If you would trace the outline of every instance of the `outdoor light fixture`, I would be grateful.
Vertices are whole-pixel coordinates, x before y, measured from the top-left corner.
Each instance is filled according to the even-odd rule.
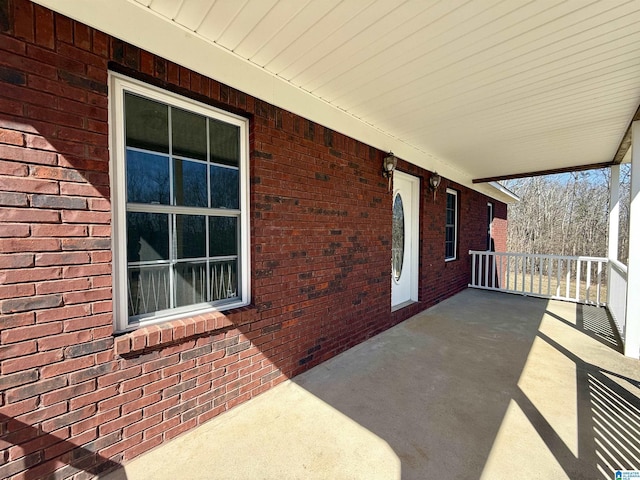
[[[391,182],[393,175],[393,173],[397,165],[397,157],[394,156],[393,152],[390,151],[388,155],[383,159],[383,176],[388,179],[389,183],[388,190],[389,192],[391,188]]]
[[[434,171],[433,175],[429,178],[429,186],[432,191],[433,191],[434,201],[435,203],[436,193],[436,192],[441,182],[441,177],[438,173]]]

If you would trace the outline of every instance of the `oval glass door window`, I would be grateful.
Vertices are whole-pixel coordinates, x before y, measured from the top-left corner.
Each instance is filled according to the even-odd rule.
[[[405,224],[403,203],[400,194],[397,194],[394,200],[393,208],[392,231],[392,267],[393,277],[397,282],[400,278],[402,273],[405,245]]]

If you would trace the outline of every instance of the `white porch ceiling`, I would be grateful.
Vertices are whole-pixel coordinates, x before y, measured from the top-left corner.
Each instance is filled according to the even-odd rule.
[[[407,160],[468,183],[474,179],[611,162],[640,102],[640,1],[546,0],[185,0],[37,0],[43,4],[212,77],[344,133],[393,152]]]

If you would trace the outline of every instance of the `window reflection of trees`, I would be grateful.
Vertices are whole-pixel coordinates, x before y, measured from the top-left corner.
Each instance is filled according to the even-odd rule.
[[[145,209],[139,204],[166,205],[169,211],[162,213],[127,211],[127,244],[129,315],[133,317],[178,307],[238,297],[238,254],[239,250],[238,215],[222,216],[200,212],[189,214],[189,208],[203,208],[240,210],[239,164],[240,152],[240,127],[138,97],[127,97],[127,109],[132,108],[127,117],[127,149],[126,154],[127,204],[136,204],[135,210]],[[154,128],[135,116],[161,112],[163,121],[155,117],[155,124],[162,123],[162,127]],[[205,158],[208,141],[209,159]],[[171,128],[163,124],[170,120]]]

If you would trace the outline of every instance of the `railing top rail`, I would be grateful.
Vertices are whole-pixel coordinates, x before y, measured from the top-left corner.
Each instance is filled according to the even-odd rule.
[[[468,254],[478,254],[500,256],[523,257],[530,257],[551,259],[568,260],[592,261],[603,262],[611,261],[605,257],[577,256],[555,255],[547,254],[534,254],[528,253],[506,252],[496,252],[476,250],[470,250]]]
[[[627,266],[618,260],[616,259],[609,259],[609,262],[612,268],[614,268],[620,272],[626,275],[627,273]]]

